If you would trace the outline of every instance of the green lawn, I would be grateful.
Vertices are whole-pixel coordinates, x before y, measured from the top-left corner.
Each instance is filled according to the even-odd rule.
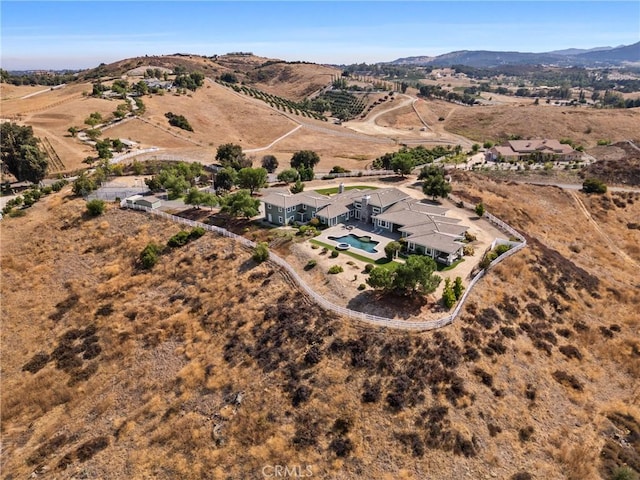
[[[390,269],[394,269],[400,264],[385,258],[377,260],[373,260],[367,257],[360,255],[349,250],[338,250],[333,246],[319,241],[314,239],[308,240],[313,244],[326,248],[330,251],[338,251],[340,255],[346,255],[361,261],[379,266]]]
[[[448,271],[454,269],[456,266],[465,261],[465,259],[463,258],[456,261],[449,266],[436,262],[437,266],[437,271]]]
[[[332,187],[330,188],[321,189],[313,190],[316,192],[323,195],[330,195],[338,193],[338,191],[339,187]],[[345,186],[344,189],[345,191],[357,189],[367,189],[374,190],[379,188],[380,187],[370,186]]]

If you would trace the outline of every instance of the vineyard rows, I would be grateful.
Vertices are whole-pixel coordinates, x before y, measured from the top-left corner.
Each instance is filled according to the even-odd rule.
[[[289,113],[324,121],[328,119],[323,115],[317,112],[310,110],[298,103],[279,96],[273,95],[252,87],[241,86],[217,80],[218,83],[234,90],[239,93],[244,93],[244,94],[263,101],[272,107]]]

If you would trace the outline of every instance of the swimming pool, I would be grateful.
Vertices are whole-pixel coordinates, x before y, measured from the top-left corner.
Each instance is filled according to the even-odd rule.
[[[335,241],[339,243],[345,243],[350,245],[354,248],[362,250],[369,253],[377,253],[376,246],[380,243],[377,241],[373,241],[369,236],[365,236],[359,237],[354,234],[350,234],[344,236],[338,237],[334,237],[330,236],[329,239]]]

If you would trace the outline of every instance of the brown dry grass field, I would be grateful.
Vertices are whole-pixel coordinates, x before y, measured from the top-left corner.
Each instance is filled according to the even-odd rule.
[[[34,472],[50,478],[264,478],[263,468],[274,465],[310,467],[314,478],[417,478],[506,479],[527,472],[537,479],[606,479],[617,464],[640,468],[640,356],[637,269],[621,258],[602,234],[617,241],[619,250],[638,259],[632,245],[637,233],[623,224],[640,216],[640,195],[593,197],[577,194],[602,231],[589,222],[571,194],[555,188],[511,184],[461,172],[454,177],[454,193],[473,201],[483,200],[489,210],[527,234],[530,246],[488,273],[472,293],[459,319],[451,326],[427,333],[403,333],[369,327],[325,312],[307,300],[273,264],[254,264],[250,252],[228,240],[208,234],[184,247],[165,251],[150,272],[136,266],[141,251],[151,240],[163,246],[179,227],[142,213],[120,210],[113,205],[99,218],[85,218],[83,202],[66,191],[45,197],[22,217],[1,221],[2,408],[3,478],[27,478]]]
[[[526,234],[529,246],[488,273],[476,286],[456,323],[439,331],[410,333],[374,328],[323,311],[305,297],[282,271],[268,262],[257,266],[246,249],[209,233],[179,249],[165,249],[153,270],[141,270],[137,259],[149,241],[163,246],[181,227],[141,213],[121,210],[112,205],[98,218],[86,218],[84,201],[71,197],[70,188],[44,198],[20,217],[0,221],[1,421],[3,479],[54,478],[262,479],[270,466],[309,468],[315,478],[352,479],[609,479],[614,468],[625,464],[640,471],[640,294],[638,288],[640,193],[613,193],[597,196],[511,182],[458,171],[453,174],[454,194],[471,202],[484,202],[488,210]],[[211,163],[218,145],[234,141],[247,149],[264,147],[299,124],[265,105],[208,81],[193,95],[144,97],[146,115],[105,131],[103,136],[127,138],[164,149],[158,153]],[[590,148],[602,137],[613,141],[637,137],[638,109],[605,111],[544,107],[461,107],[440,101],[420,101],[415,106],[440,139],[464,135],[477,142],[508,136],[569,138]],[[411,139],[427,135],[410,106],[383,114],[374,121],[378,137],[355,134],[346,127],[304,119],[304,126],[269,149],[250,155],[276,154],[283,169],[294,151],[311,148],[321,155],[320,172],[337,165],[362,169],[379,155],[399,148],[389,131],[400,129]],[[68,126],[80,126],[93,110],[108,115],[120,102],[82,97],[91,85],[81,84],[20,99],[42,88],[2,86],[2,117],[19,120],[50,140],[69,171],[78,167],[91,150],[66,134]],[[260,67],[268,58],[225,56],[214,59],[182,57],[133,58],[110,67],[114,76],[138,66],[197,65],[209,76],[238,70],[248,78],[256,68],[266,69],[265,91],[297,99],[325,83],[334,70],[327,67],[281,63]],[[196,130],[192,133],[169,127],[163,114],[169,111],[185,115]]]

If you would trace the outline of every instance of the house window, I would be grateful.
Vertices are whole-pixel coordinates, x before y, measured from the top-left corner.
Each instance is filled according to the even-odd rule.
[[[372,210],[374,214],[380,213],[380,208],[378,207],[373,207]]]
[[[279,216],[278,219],[279,223],[281,224],[285,223],[283,221],[283,217],[281,216]]]
[[[302,210],[306,211],[307,209],[307,205],[305,204],[302,205]]]
[[[282,212],[283,211],[282,207],[278,207],[278,212]]]
[[[272,205],[271,204],[267,204],[267,209],[269,209],[269,211],[272,207]]]
[[[415,244],[411,242],[408,243],[408,248],[410,251],[414,251],[415,249]]]
[[[361,209],[362,207],[361,203],[359,202],[354,202],[354,207],[357,209]]]

